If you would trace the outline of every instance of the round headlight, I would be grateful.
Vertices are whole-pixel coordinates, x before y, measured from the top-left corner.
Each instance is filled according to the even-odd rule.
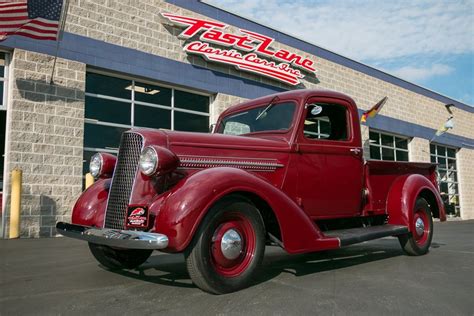
[[[150,176],[154,174],[157,170],[158,162],[158,156],[154,148],[152,147],[145,147],[141,153],[139,163],[139,167],[142,173],[148,176]]]
[[[94,178],[96,178],[100,175],[103,164],[103,160],[101,155],[99,153],[95,153],[91,158],[89,166],[89,171]]]

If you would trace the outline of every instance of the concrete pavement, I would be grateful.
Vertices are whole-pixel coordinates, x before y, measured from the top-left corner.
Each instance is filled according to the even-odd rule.
[[[386,238],[348,247],[340,250],[305,255],[289,256],[277,247],[267,247],[263,270],[252,287],[236,293],[219,296],[204,293],[192,284],[186,271],[183,256],[156,253],[136,271],[110,272],[99,266],[88,250],[86,243],[66,238],[0,240],[0,315],[120,314],[133,315],[157,314],[176,315],[182,314],[203,315],[225,314],[242,315],[462,315],[474,315],[474,221],[453,221],[444,223],[436,223],[432,247],[429,254],[421,257],[410,257],[404,255],[396,238]]]

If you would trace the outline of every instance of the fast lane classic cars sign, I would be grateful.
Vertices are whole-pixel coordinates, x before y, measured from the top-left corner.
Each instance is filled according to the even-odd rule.
[[[208,61],[231,65],[243,71],[246,71],[271,78],[290,85],[298,85],[305,76],[302,72],[309,73],[315,75],[314,61],[303,56],[288,51],[283,49],[277,50],[271,49],[271,45],[274,41],[273,38],[257,33],[242,29],[238,29],[242,35],[238,35],[226,32],[227,24],[222,23],[166,13],[162,13],[163,17],[174,25],[184,27],[184,30],[177,36],[182,39],[189,40],[199,34],[199,40],[195,40],[188,43],[183,48],[187,53],[201,56]],[[212,47],[213,43],[225,48]]]

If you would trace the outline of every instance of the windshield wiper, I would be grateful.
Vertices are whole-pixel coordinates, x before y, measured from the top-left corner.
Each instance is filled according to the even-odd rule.
[[[280,99],[276,95],[269,103],[263,111],[256,117],[255,121],[259,120],[262,116],[268,112],[275,103],[274,102]]]

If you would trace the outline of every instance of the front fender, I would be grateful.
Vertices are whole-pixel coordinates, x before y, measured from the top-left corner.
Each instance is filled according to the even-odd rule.
[[[388,216],[388,224],[403,225],[408,227],[411,232],[412,230],[413,217],[416,200],[420,195],[424,197],[427,196],[431,197],[427,203],[436,203],[435,207],[437,207],[439,217],[441,221],[446,220],[444,205],[437,189],[426,177],[417,174],[399,176],[393,183],[389,191],[386,208]]]
[[[73,208],[72,215],[72,222],[73,224],[97,227],[103,227],[104,219],[111,179],[100,179],[80,195]]]
[[[155,207],[159,207],[156,218],[155,231],[169,236],[168,252],[181,251],[188,246],[202,219],[213,204],[224,196],[234,192],[250,192],[257,195],[269,204],[274,212],[279,224],[284,248],[290,253],[298,253],[339,247],[339,241],[334,238],[325,238],[304,211],[299,207],[285,194],[280,190],[264,180],[248,172],[239,169],[226,167],[204,169],[179,182],[160,202],[154,203]]]

